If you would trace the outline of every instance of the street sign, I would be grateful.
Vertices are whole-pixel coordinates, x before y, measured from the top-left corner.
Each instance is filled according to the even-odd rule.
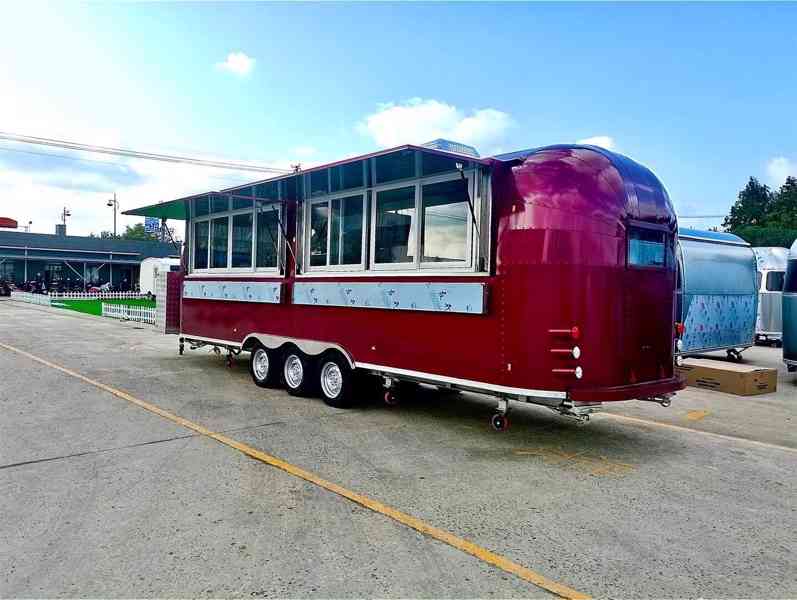
[[[156,217],[145,217],[144,228],[145,232],[150,233],[156,233],[160,232],[160,220]]]

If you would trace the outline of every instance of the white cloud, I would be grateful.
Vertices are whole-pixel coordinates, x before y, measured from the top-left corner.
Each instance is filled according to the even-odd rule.
[[[772,184],[778,186],[782,185],[788,176],[797,176],[797,163],[783,156],[779,156],[771,159],[767,164],[767,172]]]
[[[491,108],[474,110],[467,114],[455,106],[434,99],[413,98],[403,102],[380,104],[376,112],[367,116],[357,126],[357,130],[362,134],[372,138],[380,147],[390,147],[408,143],[420,144],[441,137],[475,146],[483,154],[491,154],[495,144],[500,142],[512,125],[512,119],[507,113]]]
[[[615,145],[615,142],[613,138],[609,136],[594,136],[592,137],[586,138],[576,141],[577,144],[589,145],[593,145],[601,147],[610,150],[614,149]]]
[[[254,68],[256,60],[243,52],[240,51],[236,52],[232,52],[228,54],[225,61],[216,65],[218,69],[229,72],[242,77],[249,75]]]

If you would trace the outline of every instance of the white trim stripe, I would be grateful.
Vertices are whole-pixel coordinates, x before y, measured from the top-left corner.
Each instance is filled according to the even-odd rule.
[[[360,362],[355,362],[355,367],[391,374],[400,375],[419,379],[456,385],[473,389],[484,390],[497,394],[528,397],[567,399],[567,392],[561,391],[542,390],[519,388],[481,382],[416,371]]]

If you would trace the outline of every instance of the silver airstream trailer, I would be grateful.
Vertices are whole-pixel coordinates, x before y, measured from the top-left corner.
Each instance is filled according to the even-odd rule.
[[[741,360],[741,351],[754,344],[758,293],[755,256],[749,244],[737,236],[728,233],[679,228],[678,261],[677,321],[683,324],[684,330],[678,345],[679,353],[683,356],[725,349],[730,359]]]
[[[783,358],[789,372],[797,371],[797,239],[791,247],[788,259],[782,302],[783,334],[782,338],[783,348]]]
[[[757,265],[759,292],[755,338],[757,343],[772,344],[779,347],[782,339],[782,297],[786,266],[789,252],[788,248],[776,247],[754,247],[753,251],[755,255]]]

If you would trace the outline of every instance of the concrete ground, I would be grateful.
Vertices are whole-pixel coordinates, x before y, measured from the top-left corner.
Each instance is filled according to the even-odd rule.
[[[690,388],[678,395],[669,409],[646,403],[623,403],[581,427],[538,407],[522,406],[513,412],[511,431],[498,435],[486,424],[495,402],[475,395],[452,396],[424,389],[414,400],[392,409],[374,401],[349,411],[331,409],[317,399],[292,398],[282,391],[259,389],[251,383],[243,354],[231,369],[205,348],[178,356],[176,336],[160,336],[148,327],[2,300],[0,304],[0,341],[113,387],[259,449],[475,543],[585,594],[601,597],[797,597],[795,554],[797,459],[797,376],[785,373],[778,349],[754,348],[745,353],[746,361],[780,369],[778,393],[746,398]],[[268,597],[545,597],[551,594],[487,563],[169,421],[79,379],[0,346],[0,597]]]

